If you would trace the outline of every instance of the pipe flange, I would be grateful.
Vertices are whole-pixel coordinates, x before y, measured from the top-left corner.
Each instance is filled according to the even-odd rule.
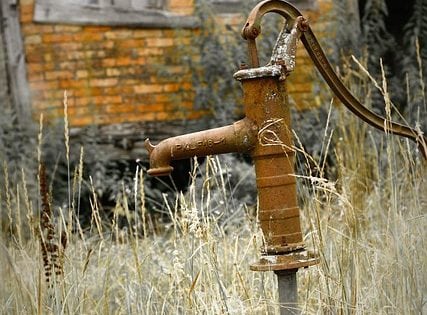
[[[296,269],[303,268],[318,264],[320,260],[317,255],[306,250],[302,250],[300,251],[296,251],[281,255],[263,255],[258,262],[254,263],[249,266],[252,271],[275,271]]]

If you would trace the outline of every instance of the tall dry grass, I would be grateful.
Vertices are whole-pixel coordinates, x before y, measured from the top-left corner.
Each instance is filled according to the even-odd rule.
[[[68,241],[64,246],[63,259],[57,261],[48,281],[39,230],[44,228],[39,219],[43,207],[38,196],[28,196],[25,175],[15,187],[8,184],[8,163],[3,163],[4,186],[1,193],[0,286],[0,313],[6,314],[278,314],[275,276],[271,273],[249,272],[249,264],[258,258],[262,238],[254,217],[255,210],[244,206],[237,224],[224,228],[221,219],[224,214],[211,211],[213,190],[217,189],[227,195],[230,189],[225,172],[217,172],[226,168],[217,157],[209,159],[206,167],[194,166],[193,179],[199,171],[205,174],[203,185],[191,185],[187,194],[177,194],[175,204],[165,204],[171,221],[160,229],[155,228],[145,207],[144,172],[138,168],[134,180],[134,210],[126,198],[118,202],[111,222],[102,221],[95,188],[91,200],[92,214],[91,229],[83,231],[78,223],[84,154],[82,148],[80,162],[74,169],[68,164],[70,189],[66,205],[53,211],[49,218],[57,236],[65,234]],[[296,140],[296,149],[302,154],[299,163],[307,166],[303,174],[298,175],[303,227],[307,246],[320,254],[320,265],[298,272],[299,300],[303,314],[421,314],[427,312],[426,239],[426,164],[408,142],[389,135],[379,138],[378,134],[341,110],[336,129],[327,128],[321,140],[324,144],[321,159],[313,159]],[[327,179],[326,162],[327,154],[334,155],[336,177]],[[38,161],[42,163],[42,122],[39,139]],[[65,110],[65,144],[69,153],[67,114]],[[118,222],[123,216],[128,223],[126,228],[120,228]],[[224,197],[225,209],[229,208],[228,197]],[[385,88],[385,104],[390,104]],[[45,203],[50,199],[44,191]]]

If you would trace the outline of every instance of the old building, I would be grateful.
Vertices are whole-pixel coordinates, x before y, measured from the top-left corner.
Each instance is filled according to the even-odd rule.
[[[37,120],[42,112],[46,121],[54,122],[63,116],[64,90],[67,94],[68,118],[73,135],[83,134],[86,126],[98,126],[100,133],[99,139],[119,151],[124,149],[133,156],[137,156],[143,152],[142,143],[146,136],[158,138],[197,129],[206,117],[206,110],[195,105],[191,70],[177,56],[177,47],[184,47],[191,44],[191,39],[200,35],[199,28],[200,22],[195,15],[195,0],[3,0],[2,5],[4,51],[8,57],[8,76],[2,79],[8,81],[13,102],[22,121]],[[316,99],[313,95],[313,68],[304,50],[299,48],[297,68],[290,80],[289,90],[297,107],[303,109],[317,106]],[[219,28],[231,27],[240,30],[245,17],[241,14],[243,2],[238,0],[209,0],[213,4]],[[324,36],[327,15],[332,5],[330,0],[295,0],[290,1],[307,13],[317,34]]]

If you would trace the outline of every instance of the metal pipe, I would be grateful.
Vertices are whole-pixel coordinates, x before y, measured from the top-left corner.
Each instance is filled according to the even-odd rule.
[[[245,152],[250,150],[256,142],[257,126],[247,118],[245,118],[228,126],[211,129],[174,137],[161,141],[158,145],[154,146],[150,143],[149,139],[145,139],[145,146],[150,155],[150,169],[147,174],[154,176],[164,176],[168,175],[172,172],[173,168],[169,163],[173,160],[177,160],[189,158],[196,156],[200,157],[209,155],[236,152]]]
[[[298,269],[293,269],[291,270],[274,271],[277,276],[278,284],[279,301],[280,315],[297,315],[301,313],[298,306],[297,281],[296,272],[297,274]]]
[[[292,137],[290,113],[285,85],[287,76],[293,69],[297,40],[301,33],[303,19],[296,19],[291,32],[283,31],[275,48],[275,54],[268,66],[240,70],[234,76],[243,86],[243,101],[246,117],[233,125],[184,135],[167,139],[153,147],[147,138],[146,147],[150,154],[150,175],[160,176],[169,174],[172,170],[170,164],[171,160],[231,152],[240,152],[249,151],[255,166],[259,206],[258,217],[264,238],[261,259],[250,266],[251,270],[260,271],[276,271],[278,276],[281,303],[290,303],[295,311],[297,307],[297,297],[295,272],[298,268],[307,267],[318,263],[318,258],[304,249],[296,191],[296,179],[294,175],[295,153]],[[255,48],[251,52],[252,64],[257,64],[257,52]]]

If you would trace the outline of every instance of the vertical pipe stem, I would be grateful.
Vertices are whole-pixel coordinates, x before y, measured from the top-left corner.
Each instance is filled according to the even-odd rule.
[[[300,212],[297,200],[296,179],[294,175],[295,153],[293,146],[290,112],[284,82],[279,80],[279,76],[266,76],[258,78],[242,80],[244,95],[244,100],[246,116],[258,126],[258,140],[251,153],[255,166],[256,173],[259,205],[259,221],[265,240],[264,252],[273,255],[289,252],[303,247],[303,239],[300,224]]]
[[[279,300],[280,306],[280,315],[299,315],[300,311],[298,306],[298,302],[297,285],[296,273],[298,269],[287,270],[275,271],[278,281]]]

